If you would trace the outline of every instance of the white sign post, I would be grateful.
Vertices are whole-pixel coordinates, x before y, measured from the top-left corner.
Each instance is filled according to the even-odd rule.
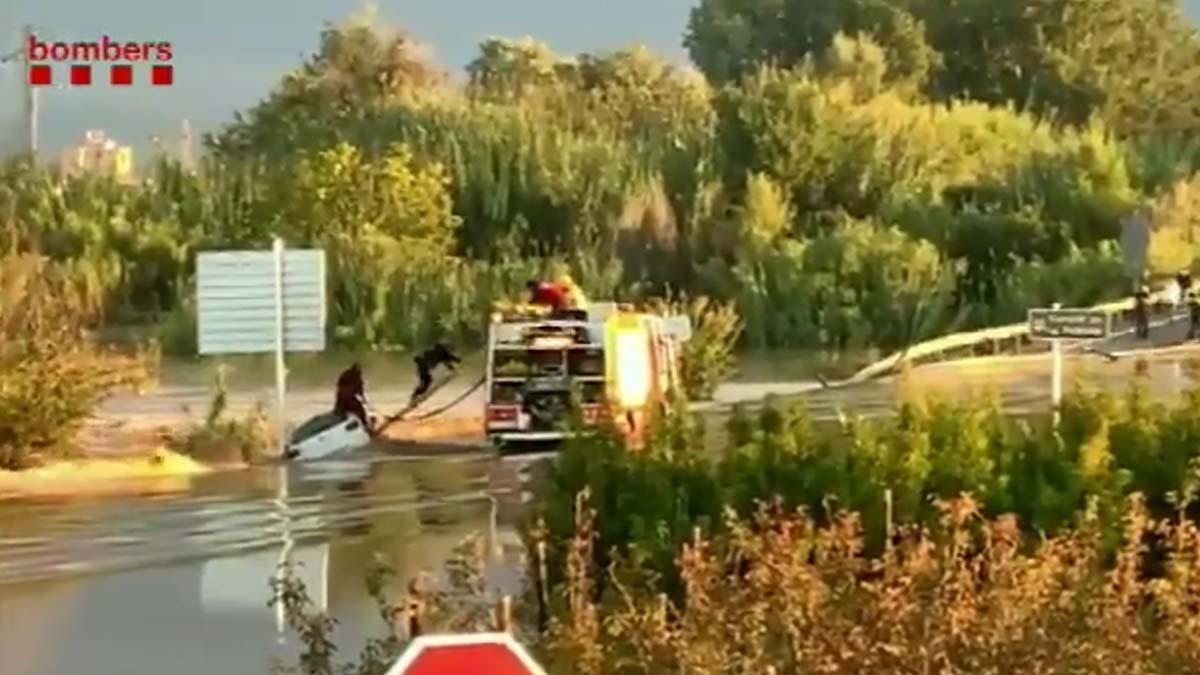
[[[276,238],[272,251],[228,251],[199,253],[197,258],[198,352],[203,355],[275,353],[276,409],[281,455],[286,447],[286,376],[285,352],[321,352],[326,346],[326,272],[324,251],[309,249],[285,250],[281,239]]]
[[[281,238],[276,237],[273,242],[274,292],[275,346],[275,367],[276,375],[278,435],[279,450],[282,457],[287,446],[286,421],[286,379],[285,346],[284,274],[285,263],[284,258],[285,248]]]
[[[1052,393],[1053,422],[1056,429],[1059,426],[1063,385],[1063,360],[1061,339],[1053,339],[1051,343],[1052,349]],[[1054,303],[1051,308],[1056,310],[1061,308],[1061,303]]]
[[[1067,339],[1104,339],[1111,333],[1111,316],[1103,310],[1081,309],[1063,309],[1060,303],[1054,303],[1050,309],[1031,309],[1028,313],[1030,336],[1036,339],[1049,340],[1051,344],[1052,366],[1051,394],[1054,425],[1058,426],[1063,390],[1063,363],[1062,340]]]
[[[283,240],[275,237],[271,251],[236,251],[204,252],[197,255],[197,301],[199,354],[207,355],[275,353],[276,407],[279,453],[282,458],[287,448],[285,351],[324,351],[326,339],[326,272],[324,252],[320,250],[285,250]],[[279,484],[277,498],[283,543],[278,568],[290,559],[293,545],[287,508],[288,490],[288,465],[279,467]],[[276,608],[276,625],[281,641],[284,631],[284,608],[281,602]]]

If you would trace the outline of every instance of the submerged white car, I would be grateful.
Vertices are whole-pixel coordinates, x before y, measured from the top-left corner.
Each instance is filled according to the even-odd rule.
[[[371,427],[366,427],[358,417],[352,414],[343,415],[332,411],[312,417],[294,431],[287,447],[286,457],[291,460],[306,461],[321,459],[344,452],[355,450],[368,446],[372,440],[371,430],[378,424],[378,416],[370,411],[368,417]]]

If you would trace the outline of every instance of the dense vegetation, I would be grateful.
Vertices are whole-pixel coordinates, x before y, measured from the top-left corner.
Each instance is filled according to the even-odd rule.
[[[672,593],[681,590],[671,570],[677,550],[696,529],[723,536],[726,512],[753,517],[761,500],[777,498],[785,509],[804,508],[819,518],[842,508],[859,514],[867,550],[876,554],[884,549],[889,514],[894,522],[926,525],[937,518],[933,501],[971,493],[989,518],[1011,513],[1026,532],[1053,534],[1077,525],[1079,513],[1093,501],[1098,525],[1110,543],[1119,533],[1120,504],[1127,495],[1138,491],[1155,517],[1173,514],[1182,496],[1200,487],[1200,387],[1194,387],[1175,406],[1150,400],[1141,382],[1135,382],[1125,395],[1077,390],[1066,400],[1057,432],[1045,420],[1013,418],[992,397],[954,401],[929,393],[908,393],[896,405],[894,417],[864,420],[848,417],[836,423],[815,424],[801,405],[769,404],[754,416],[740,411],[730,419],[726,436],[709,440],[700,422],[678,412],[660,424],[642,453],[631,453],[610,439],[575,440],[554,463],[537,496],[549,542],[566,542],[573,532],[576,494],[589,490],[597,519],[596,563],[603,567],[612,551],[637,552],[648,569],[660,575]],[[568,551],[551,547],[551,559],[560,563]]]
[[[898,416],[880,421],[851,421],[822,430],[807,421],[801,409],[776,407],[732,420],[726,452],[711,457],[698,452],[697,430],[681,418],[664,419],[644,453],[629,453],[604,440],[579,441],[555,460],[547,479],[537,484],[536,511],[525,536],[529,564],[526,589],[508,627],[536,649],[549,672],[575,675],[611,673],[809,673],[1101,673],[1185,673],[1199,668],[1200,536],[1194,517],[1200,489],[1200,387],[1174,408],[1150,402],[1136,387],[1123,397],[1076,392],[1064,410],[1058,435],[1044,421],[1022,422],[1003,417],[987,400],[952,403],[914,398],[898,405]],[[360,662],[340,672],[332,619],[314,611],[294,574],[275,586],[305,647],[298,666],[278,673],[382,673],[405,645],[415,618],[421,630],[489,630],[499,596],[485,582],[481,540],[469,540],[443,574],[410,583],[407,595],[388,583],[386,565],[373,572],[369,586],[380,603],[386,632],[361,653]],[[884,490],[892,490],[890,520]]]
[[[9,253],[0,255],[0,471],[24,468],[53,456],[72,452],[75,436],[98,403],[117,388],[140,386],[148,382],[154,353],[121,353],[97,347],[88,330],[97,308],[88,301],[91,295],[85,285],[87,277],[78,275],[75,270],[37,256]]]
[[[207,247],[265,246],[274,233],[296,246],[323,245],[332,257],[333,319],[344,341],[361,346],[413,346],[438,336],[468,343],[480,339],[481,319],[494,299],[516,293],[522,281],[558,264],[572,270],[591,298],[686,294],[735,301],[747,345],[830,349],[893,348],[946,330],[1021,319],[1024,308],[1057,300],[1071,306],[1125,294],[1130,286],[1115,245],[1121,216],[1140,206],[1156,213],[1151,268],[1164,272],[1192,262],[1197,211],[1197,83],[1200,43],[1173,0],[1023,0],[998,8],[988,2],[938,3],[921,0],[703,0],[692,14],[685,41],[700,72],[677,67],[639,47],[566,59],[531,40],[488,39],[459,86],[426,59],[411,35],[372,27],[370,17],[325,30],[316,53],[256,106],[207,139],[208,155],[194,173],[161,161],[135,186],[92,177],[62,183],[46,171],[13,161],[0,172],[0,215],[10,230],[26,231],[37,250],[86,274],[110,322],[164,321],[167,346],[188,349],[193,253]]]

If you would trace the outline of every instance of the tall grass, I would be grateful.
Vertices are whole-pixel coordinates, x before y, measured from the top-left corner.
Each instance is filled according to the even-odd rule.
[[[684,590],[672,599],[636,555],[619,555],[600,568],[594,564],[598,522],[585,492],[569,539],[557,543],[569,552],[558,575],[565,582],[547,594],[532,571],[527,593],[510,618],[487,610],[502,605],[483,583],[482,551],[469,540],[445,571],[444,580],[413,581],[405,595],[387,584],[394,571],[373,568],[367,590],[380,602],[381,636],[370,640],[356,663],[337,664],[336,625],[329,616],[314,610],[302,582],[289,570],[272,585],[304,647],[294,667],[277,662],[272,672],[311,675],[338,672],[383,673],[407,645],[414,625],[424,631],[511,630],[532,649],[549,673],[568,675],[691,673],[928,673],[932,672],[1181,673],[1200,668],[1200,632],[1194,607],[1200,600],[1200,531],[1192,521],[1175,518],[1153,519],[1135,494],[1125,504],[1116,554],[1107,556],[1092,512],[1083,512],[1077,528],[1026,547],[1013,517],[986,519],[970,496],[935,502],[936,518],[927,528],[898,523],[886,553],[866,557],[858,514],[838,509],[822,519],[765,501],[751,516],[725,515],[725,535],[714,539],[697,531],[677,548],[672,564]],[[1162,543],[1157,556],[1148,552],[1147,537]]]

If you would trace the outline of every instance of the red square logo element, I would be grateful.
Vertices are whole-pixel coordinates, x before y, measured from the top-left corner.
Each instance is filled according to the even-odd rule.
[[[129,65],[112,65],[110,73],[111,85],[124,86],[131,85],[133,80],[132,73],[132,67]]]
[[[87,85],[91,84],[91,65],[72,65],[70,71],[70,83],[76,86]]]
[[[50,65],[31,65],[29,69],[29,84],[37,86],[44,86],[51,85],[52,81],[52,73]]]
[[[169,65],[156,65],[152,67],[151,78],[152,84],[156,86],[164,86],[173,84],[173,67]]]

